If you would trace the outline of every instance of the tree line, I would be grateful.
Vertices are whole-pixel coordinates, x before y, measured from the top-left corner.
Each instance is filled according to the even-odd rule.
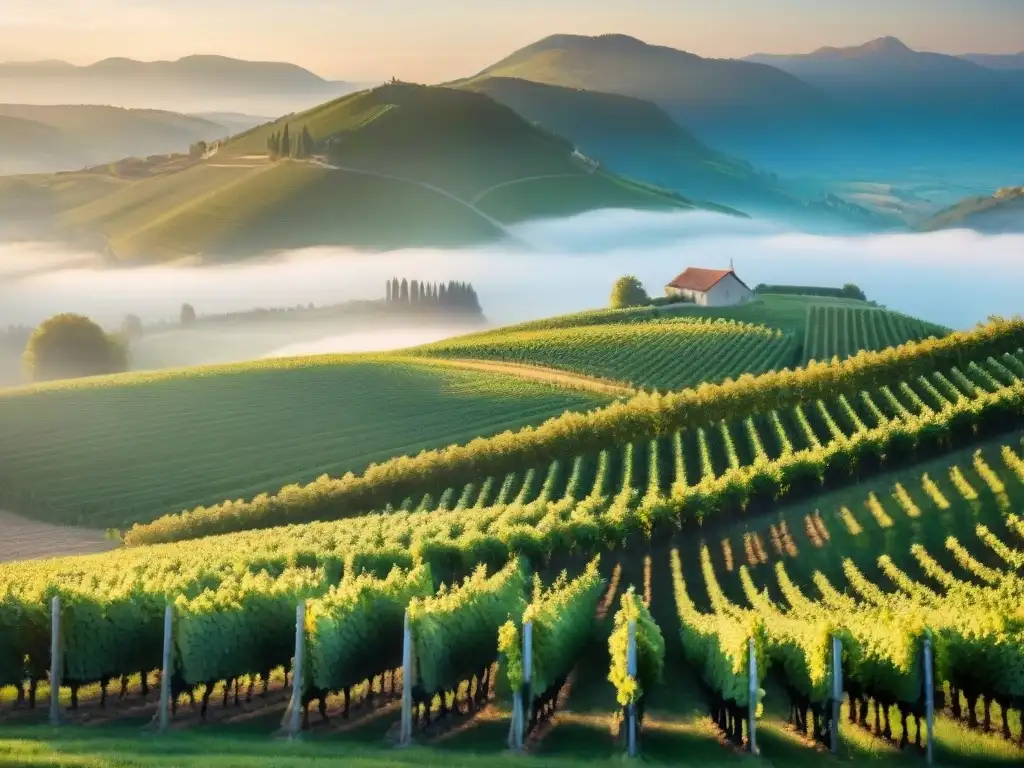
[[[285,124],[283,131],[272,133],[267,140],[267,150],[272,159],[292,157],[299,159],[307,158],[313,155],[316,150],[316,144],[306,125],[301,130],[296,136],[291,136],[289,124]]]
[[[433,283],[396,277],[386,282],[385,302],[389,306],[397,309],[408,308],[443,308],[478,313],[482,312],[478,297],[471,283],[452,281],[445,283]]]
[[[772,285],[762,283],[755,286],[755,293],[762,294],[770,294],[814,296],[837,298],[844,298],[867,301],[866,295],[860,287],[852,283],[846,283],[840,288],[818,286]]]

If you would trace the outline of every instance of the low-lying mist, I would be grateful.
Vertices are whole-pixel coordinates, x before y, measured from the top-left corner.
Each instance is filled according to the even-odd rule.
[[[687,266],[725,267],[732,263],[746,284],[861,285],[869,298],[900,311],[957,328],[968,327],[990,315],[1019,313],[1024,277],[1024,235],[986,236],[969,231],[853,236],[823,236],[800,233],[774,223],[695,213],[664,214],[614,210],[521,225],[515,230],[533,250],[497,245],[455,250],[420,249],[371,254],[333,247],[272,254],[241,264],[221,266],[159,266],[130,269],[105,269],[97,258],[47,245],[0,245],[0,325],[35,324],[57,312],[80,312],[113,329],[130,312],[148,322],[176,319],[182,302],[190,302],[200,315],[267,307],[334,304],[353,299],[381,299],[385,280],[394,276],[433,281],[472,281],[490,324],[503,324],[606,305],[613,279],[627,273],[639,276],[652,295],[662,295],[662,286]],[[342,327],[289,333],[276,328],[273,354],[382,350],[430,341],[448,334],[450,328],[397,328],[371,332]]]

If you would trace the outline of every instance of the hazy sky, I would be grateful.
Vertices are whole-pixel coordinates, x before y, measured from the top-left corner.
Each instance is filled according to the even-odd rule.
[[[1024,0],[0,0],[0,60],[59,58],[81,64],[115,55],[143,59],[175,58],[192,53],[216,53],[244,58],[293,61],[328,77],[357,80],[379,79],[393,75],[422,82],[435,82],[473,73],[517,48],[554,32],[593,34],[619,32],[711,57],[737,57],[756,52],[802,52],[824,45],[855,45],[883,35],[896,35],[913,48],[945,52],[1015,52],[1024,49]]]

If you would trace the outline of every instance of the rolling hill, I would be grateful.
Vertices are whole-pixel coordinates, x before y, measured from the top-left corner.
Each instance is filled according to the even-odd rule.
[[[483,76],[464,82],[460,87],[483,93],[513,109],[528,120],[569,139],[585,154],[598,160],[609,170],[676,190],[688,198],[713,201],[753,212],[794,213],[798,204],[770,174],[759,172],[743,160],[733,158],[711,149],[670,117],[668,113],[654,103],[631,97],[534,82],[517,78]]]
[[[249,61],[214,55],[191,55],[172,61],[140,61],[124,58],[110,58],[85,66],[77,66],[61,61],[0,63],[0,102],[43,104],[63,103],[82,104],[111,104],[124,107],[154,107],[187,112],[235,110],[280,114],[311,105],[356,89],[350,83],[326,80],[299,66],[284,62]]]
[[[477,76],[515,78],[564,87],[619,94],[654,102],[713,149],[744,157],[757,164],[783,157],[817,142],[816,135],[842,127],[842,113],[824,93],[793,76],[767,65],[735,60],[706,59],[680,50],[648,44],[630,36],[614,34],[591,37],[563,34],[547,37],[515,52],[483,70]]]
[[[158,110],[125,109],[106,106],[43,106],[0,103],[0,174],[35,173],[77,169],[134,155],[143,156],[162,153],[187,151],[190,144],[200,140],[210,141],[230,134],[229,127],[211,120]]]
[[[571,142],[529,123],[509,108],[473,91],[395,83],[344,97],[251,130],[226,141],[207,159],[172,158],[53,177],[25,177],[0,180],[0,211],[22,223],[33,219],[38,232],[56,232],[63,238],[100,237],[116,260],[162,260],[193,256],[215,259],[304,246],[342,244],[374,249],[429,245],[451,246],[514,236],[508,226],[531,218],[574,214],[607,207],[685,211],[699,207],[679,194],[603,171],[574,151]],[[296,137],[306,128],[317,153],[310,158],[273,160],[268,155],[268,138],[287,129]],[[704,203],[703,208],[735,213],[727,208]]]
[[[926,231],[955,228],[967,228],[986,233],[1015,233],[1024,232],[1024,187],[1008,187],[999,190],[991,196],[980,196],[968,198],[936,215],[924,223],[921,228]]]

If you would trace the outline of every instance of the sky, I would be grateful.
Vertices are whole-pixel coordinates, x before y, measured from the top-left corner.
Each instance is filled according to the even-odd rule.
[[[146,60],[171,59],[194,53],[213,53],[249,59],[291,61],[328,78],[365,81],[395,76],[419,82],[434,83],[472,74],[524,45],[553,33],[601,34],[622,33],[710,57],[731,58],[755,53],[803,53],[821,46],[854,46],[885,35],[897,36],[912,48],[949,53],[1009,53],[1024,50],[1024,0],[628,0],[326,0],[0,0],[0,60],[62,59],[81,65],[114,55]]]

